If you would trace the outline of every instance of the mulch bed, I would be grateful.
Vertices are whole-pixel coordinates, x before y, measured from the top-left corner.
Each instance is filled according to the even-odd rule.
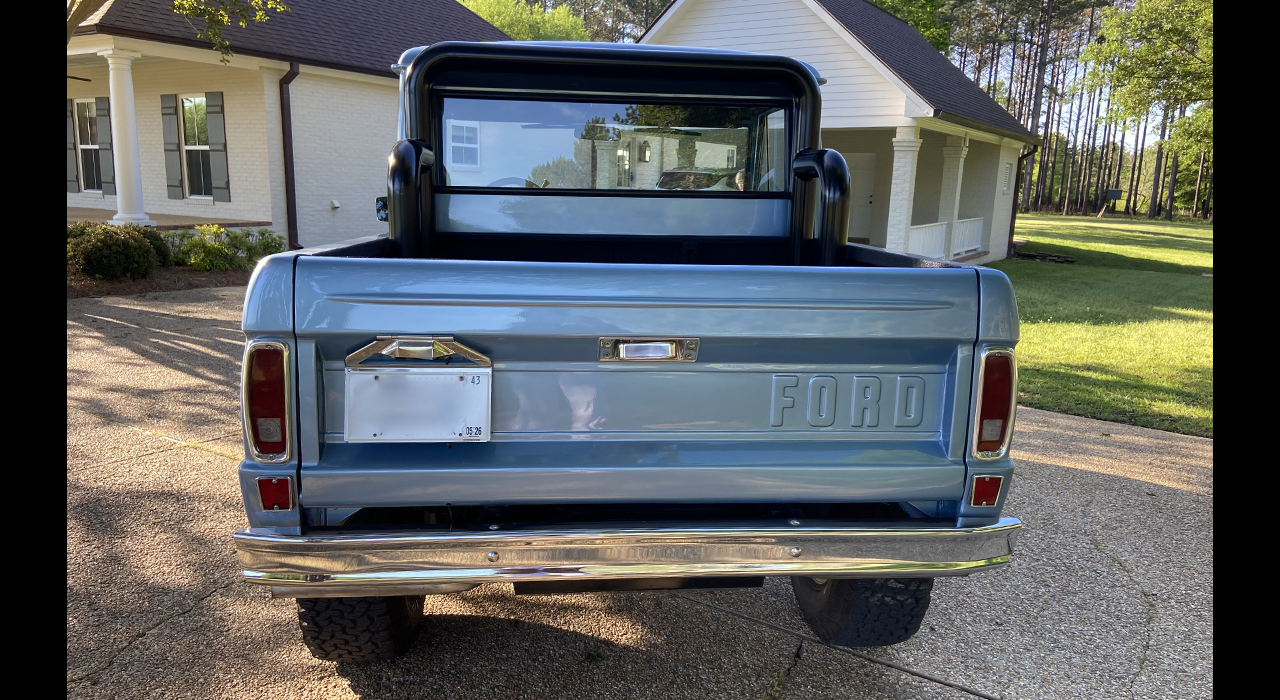
[[[1050,262],[1057,263],[1074,263],[1078,260],[1075,257],[1063,255],[1040,252],[1032,252],[1017,250],[1012,258],[1020,260],[1029,260]]]
[[[97,297],[174,291],[213,287],[246,286],[251,276],[251,271],[200,272],[189,267],[169,267],[156,269],[148,278],[140,280],[100,280],[68,270],[67,298]]]

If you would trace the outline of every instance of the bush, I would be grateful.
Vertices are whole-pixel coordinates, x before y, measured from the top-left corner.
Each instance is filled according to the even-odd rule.
[[[261,257],[283,251],[285,239],[266,228],[251,230],[227,230],[217,225],[196,226],[196,231],[170,231],[165,237],[176,265],[189,265],[200,271],[250,270]]]
[[[187,243],[194,238],[197,234],[189,230],[173,230],[164,232],[162,236],[170,251],[172,264],[179,266],[187,266],[190,264]]]
[[[80,222],[69,224],[67,228],[67,237],[68,241],[82,236],[92,229],[104,225],[96,222],[86,221],[80,221]]]
[[[199,271],[220,271],[245,269],[244,261],[237,255],[238,251],[221,236],[202,232],[186,242],[183,249],[189,265]]]
[[[151,242],[135,227],[118,227],[106,225],[95,225],[68,242],[68,264],[85,274],[101,279],[116,279],[120,278],[141,279],[150,275],[160,262]]]
[[[284,237],[267,228],[259,228],[248,234],[252,247],[247,251],[253,259],[255,264],[258,259],[265,256],[282,252],[285,248],[286,243]]]
[[[125,230],[135,232],[144,237],[152,247],[157,257],[158,265],[163,268],[172,265],[172,253],[168,245],[160,233],[151,227],[139,226],[135,224],[127,224],[116,227],[120,230]]]

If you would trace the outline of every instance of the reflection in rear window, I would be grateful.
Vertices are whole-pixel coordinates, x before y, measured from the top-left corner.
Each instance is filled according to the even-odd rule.
[[[790,179],[783,108],[775,106],[691,105],[526,101],[448,98],[444,99],[442,141],[444,185],[463,187],[726,192],[785,192]]]

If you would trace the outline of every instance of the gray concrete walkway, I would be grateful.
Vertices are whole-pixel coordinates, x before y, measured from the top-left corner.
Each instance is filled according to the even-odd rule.
[[[719,592],[590,594],[577,596],[515,597],[508,585],[486,585],[464,594],[429,597],[423,632],[407,655],[397,660],[350,667],[314,660],[301,643],[292,601],[270,599],[265,591],[240,583],[230,532],[245,525],[235,476],[241,448],[236,389],[242,336],[238,330],[242,287],[68,301],[68,697],[463,698],[972,698],[972,693],[798,639],[808,634],[786,580],[769,579],[763,589]],[[938,580],[925,626],[914,639],[867,655],[998,698],[1206,698],[1212,696],[1212,441],[1021,408],[1014,445],[1018,468],[1007,510],[1026,524],[1012,565],[984,575]]]

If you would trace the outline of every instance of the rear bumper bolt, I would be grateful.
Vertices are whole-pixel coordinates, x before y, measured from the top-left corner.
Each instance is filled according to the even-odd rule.
[[[491,551],[486,555],[488,562],[494,562],[498,561],[499,557],[498,553],[495,551]]]
[[[792,547],[789,551],[790,556],[795,557],[799,557],[803,550],[799,547]]]

